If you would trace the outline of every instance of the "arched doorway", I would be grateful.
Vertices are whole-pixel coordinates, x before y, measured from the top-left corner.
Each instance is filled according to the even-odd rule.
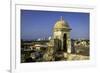
[[[67,51],[67,34],[64,34],[63,37],[63,51]]]

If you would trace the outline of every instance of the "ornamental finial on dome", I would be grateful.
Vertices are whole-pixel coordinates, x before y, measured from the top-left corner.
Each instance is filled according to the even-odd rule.
[[[63,19],[62,15],[60,20],[62,21]]]

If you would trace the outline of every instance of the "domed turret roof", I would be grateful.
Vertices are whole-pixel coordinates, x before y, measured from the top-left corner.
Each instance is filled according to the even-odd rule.
[[[54,26],[54,29],[64,29],[62,28],[70,29],[68,23],[64,21],[62,17],[61,18],[61,19],[56,22]]]

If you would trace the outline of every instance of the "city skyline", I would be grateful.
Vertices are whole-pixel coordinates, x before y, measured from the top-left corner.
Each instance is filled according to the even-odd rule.
[[[72,30],[71,29],[71,34],[70,34],[72,39],[78,39],[80,38],[89,39],[89,13],[71,12],[62,12],[58,11],[60,12],[56,11],[44,11],[28,10],[21,10],[21,39],[28,40],[32,40],[40,38],[45,38],[43,37],[48,38],[50,36],[52,36],[52,32],[53,34],[52,30],[57,20],[59,20],[62,15],[64,19],[67,23],[68,22],[69,25]]]

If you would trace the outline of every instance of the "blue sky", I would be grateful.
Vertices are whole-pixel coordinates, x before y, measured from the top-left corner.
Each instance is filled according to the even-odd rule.
[[[75,39],[82,38],[89,39],[89,13],[85,13],[73,12],[64,12],[48,11],[44,11],[28,10],[21,10],[21,39],[27,40],[31,40],[41,38],[45,38],[43,37],[47,38],[52,35],[52,30],[57,20],[59,20],[62,15],[64,19],[64,20],[69,23],[70,28],[72,29],[70,34],[71,36],[71,38]]]

